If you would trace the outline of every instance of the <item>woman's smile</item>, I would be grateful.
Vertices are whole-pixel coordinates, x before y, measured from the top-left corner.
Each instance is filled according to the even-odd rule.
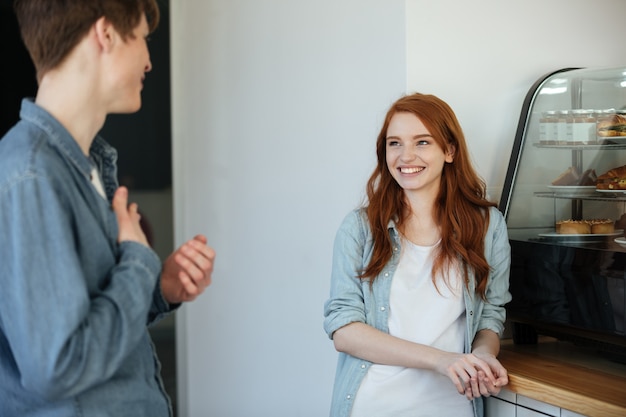
[[[426,168],[423,167],[400,167],[399,169],[402,174],[415,174],[420,172]]]

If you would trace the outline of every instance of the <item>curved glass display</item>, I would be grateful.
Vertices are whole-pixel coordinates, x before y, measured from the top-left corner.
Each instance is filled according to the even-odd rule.
[[[625,288],[626,258],[626,239],[623,232],[626,227],[626,68],[570,69],[559,70],[542,77],[530,89],[523,105],[500,205],[506,219],[512,248],[511,292],[514,298],[507,308],[510,320],[514,323],[514,337],[518,343],[533,341],[537,333],[575,340],[579,343],[592,343],[626,361],[626,299]]]

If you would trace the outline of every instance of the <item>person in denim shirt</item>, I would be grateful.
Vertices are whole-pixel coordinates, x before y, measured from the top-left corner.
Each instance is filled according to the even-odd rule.
[[[482,396],[495,395],[508,381],[507,371],[497,359],[505,318],[504,306],[511,298],[509,291],[510,249],[505,222],[502,215],[486,197],[486,187],[473,168],[461,128],[451,108],[438,97],[416,93],[399,98],[389,109],[376,143],[378,165],[371,176],[367,188],[368,205],[348,213],[338,231],[334,243],[330,296],[324,306],[324,328],[339,353],[330,417],[465,416],[483,416]]]
[[[173,414],[159,374],[160,367],[146,326],[202,293],[211,282],[215,254],[204,235],[197,235],[175,250],[162,264],[142,233],[137,204],[128,204],[128,189],[117,186],[116,151],[97,135],[109,113],[131,113],[140,109],[142,82],[151,65],[145,38],[158,24],[159,12],[155,0],[16,0],[15,9],[25,43],[35,64],[39,86],[36,98],[23,100],[19,121],[0,141],[0,283],[3,299],[0,305],[0,416],[5,417],[138,416],[165,417]]]

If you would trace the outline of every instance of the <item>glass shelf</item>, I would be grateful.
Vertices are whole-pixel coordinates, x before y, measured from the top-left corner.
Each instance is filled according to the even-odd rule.
[[[550,192],[535,192],[533,195],[537,197],[544,198],[564,199],[571,200],[601,201],[614,202],[626,202],[626,194],[618,192],[614,193],[606,192],[608,193],[587,194],[570,194]]]

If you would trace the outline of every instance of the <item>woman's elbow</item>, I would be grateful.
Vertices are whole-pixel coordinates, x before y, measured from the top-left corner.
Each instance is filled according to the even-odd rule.
[[[335,349],[339,352],[343,353],[347,353],[348,346],[352,336],[349,335],[353,322],[340,328],[335,331],[332,338],[334,345]]]

